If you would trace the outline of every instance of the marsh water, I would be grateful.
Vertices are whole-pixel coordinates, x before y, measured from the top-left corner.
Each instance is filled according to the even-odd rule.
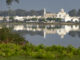
[[[10,28],[8,27],[12,28],[13,31],[18,33],[22,35],[20,36],[22,36],[27,40],[34,45],[36,45],[43,44],[47,46],[56,45],[66,46],[71,45],[75,47],[80,47],[80,25],[45,25],[31,24],[17,24],[15,25],[6,25],[6,27]],[[1,25],[0,27],[1,29]]]

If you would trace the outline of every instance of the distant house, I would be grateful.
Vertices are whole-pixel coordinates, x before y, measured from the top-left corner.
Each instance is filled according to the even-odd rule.
[[[0,16],[0,20],[3,20],[4,17]]]
[[[45,8],[44,7],[44,12],[43,17],[46,18],[56,18],[56,13],[47,13]]]
[[[15,20],[23,21],[24,19],[24,17],[22,16],[15,16],[14,19]]]
[[[77,17],[72,17],[72,21],[75,22],[79,22],[79,18]]]

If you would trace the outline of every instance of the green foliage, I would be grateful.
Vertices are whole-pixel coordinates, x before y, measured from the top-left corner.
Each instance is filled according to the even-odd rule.
[[[77,16],[77,12],[76,9],[72,9],[72,10],[68,12],[70,16]]]
[[[9,19],[11,20],[14,20],[14,17],[12,16],[11,15]]]
[[[79,8],[77,15],[78,16],[80,16],[80,10]]]
[[[30,20],[37,21],[37,18],[33,18]]]
[[[17,56],[15,55],[20,56],[21,55],[22,56],[26,55],[24,56],[30,56],[34,58],[43,59],[43,58],[46,59],[51,59],[56,58],[67,57],[65,56],[70,57],[72,57],[76,55],[79,56],[80,54],[80,49],[77,49],[70,46],[69,47],[65,47],[65,48],[61,46],[56,46],[46,47],[42,45],[36,46],[33,45],[29,43],[27,43],[24,45],[17,44],[17,45],[13,43],[9,43],[7,44],[1,43],[0,46],[0,56]],[[74,52],[79,52],[75,54]]]
[[[7,28],[3,28],[1,29],[0,30],[0,43],[6,43],[10,42],[13,43],[11,42],[18,44],[22,44],[22,43],[26,42],[23,37],[22,37],[18,34],[11,32],[11,30]]]
[[[19,0],[10,0],[6,0],[7,5],[11,5],[13,1],[17,2],[18,4],[19,2]]]
[[[42,10],[36,11],[35,9],[33,13],[30,9],[30,11],[27,11],[22,9],[18,9],[14,10],[11,8],[10,7],[10,11],[5,11],[7,10],[3,11],[0,11],[0,15],[3,16],[8,16],[8,14],[11,16],[15,16],[13,15],[18,16],[33,16],[34,15],[39,16],[43,15],[43,11]],[[11,5],[10,4],[10,6],[11,6]],[[34,14],[34,12],[35,12],[35,13]]]
[[[47,18],[47,20],[52,21],[60,22],[61,20],[61,18]]]
[[[78,11],[75,9],[73,9],[68,12],[70,16],[80,16],[80,9],[78,9]]]
[[[45,21],[47,19],[43,18],[42,17],[42,21]]]
[[[4,57],[8,56],[6,57],[11,56],[21,56],[19,55],[23,56],[26,55],[24,56],[29,56],[34,58],[43,59],[53,59],[57,58],[70,57],[70,58],[76,55],[76,56],[80,56],[80,48],[75,48],[72,46],[71,45],[67,47],[59,46],[54,46],[56,45],[50,46],[45,46],[41,44],[42,45],[35,46],[29,43],[29,42],[24,41],[24,38],[23,38],[19,35],[12,32],[11,31],[10,29],[4,28],[2,29],[0,29],[0,56],[4,56]],[[25,44],[23,43],[25,42]]]

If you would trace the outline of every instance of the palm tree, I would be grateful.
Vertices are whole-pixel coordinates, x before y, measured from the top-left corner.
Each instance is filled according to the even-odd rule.
[[[11,2],[15,2],[19,3],[19,0],[6,0],[7,5],[11,5],[13,3]]]
[[[7,3],[9,11],[8,14],[9,17],[9,14],[11,10],[11,6],[12,2],[16,2],[19,3],[19,0],[6,0],[6,5]]]

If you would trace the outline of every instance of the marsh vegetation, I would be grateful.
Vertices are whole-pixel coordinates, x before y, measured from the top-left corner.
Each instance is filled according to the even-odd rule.
[[[71,46],[66,47],[60,46],[54,46],[56,45],[50,46],[46,46],[42,45],[42,44],[37,46],[33,45],[27,41],[25,41],[25,39],[19,35],[10,31],[10,29],[5,28],[1,28],[3,29],[0,29],[0,56],[3,57],[17,56],[21,56],[34,58],[39,59],[54,59],[59,58],[57,59],[62,58],[68,57],[69,58],[74,58],[74,56],[80,56],[80,48],[75,48]]]

